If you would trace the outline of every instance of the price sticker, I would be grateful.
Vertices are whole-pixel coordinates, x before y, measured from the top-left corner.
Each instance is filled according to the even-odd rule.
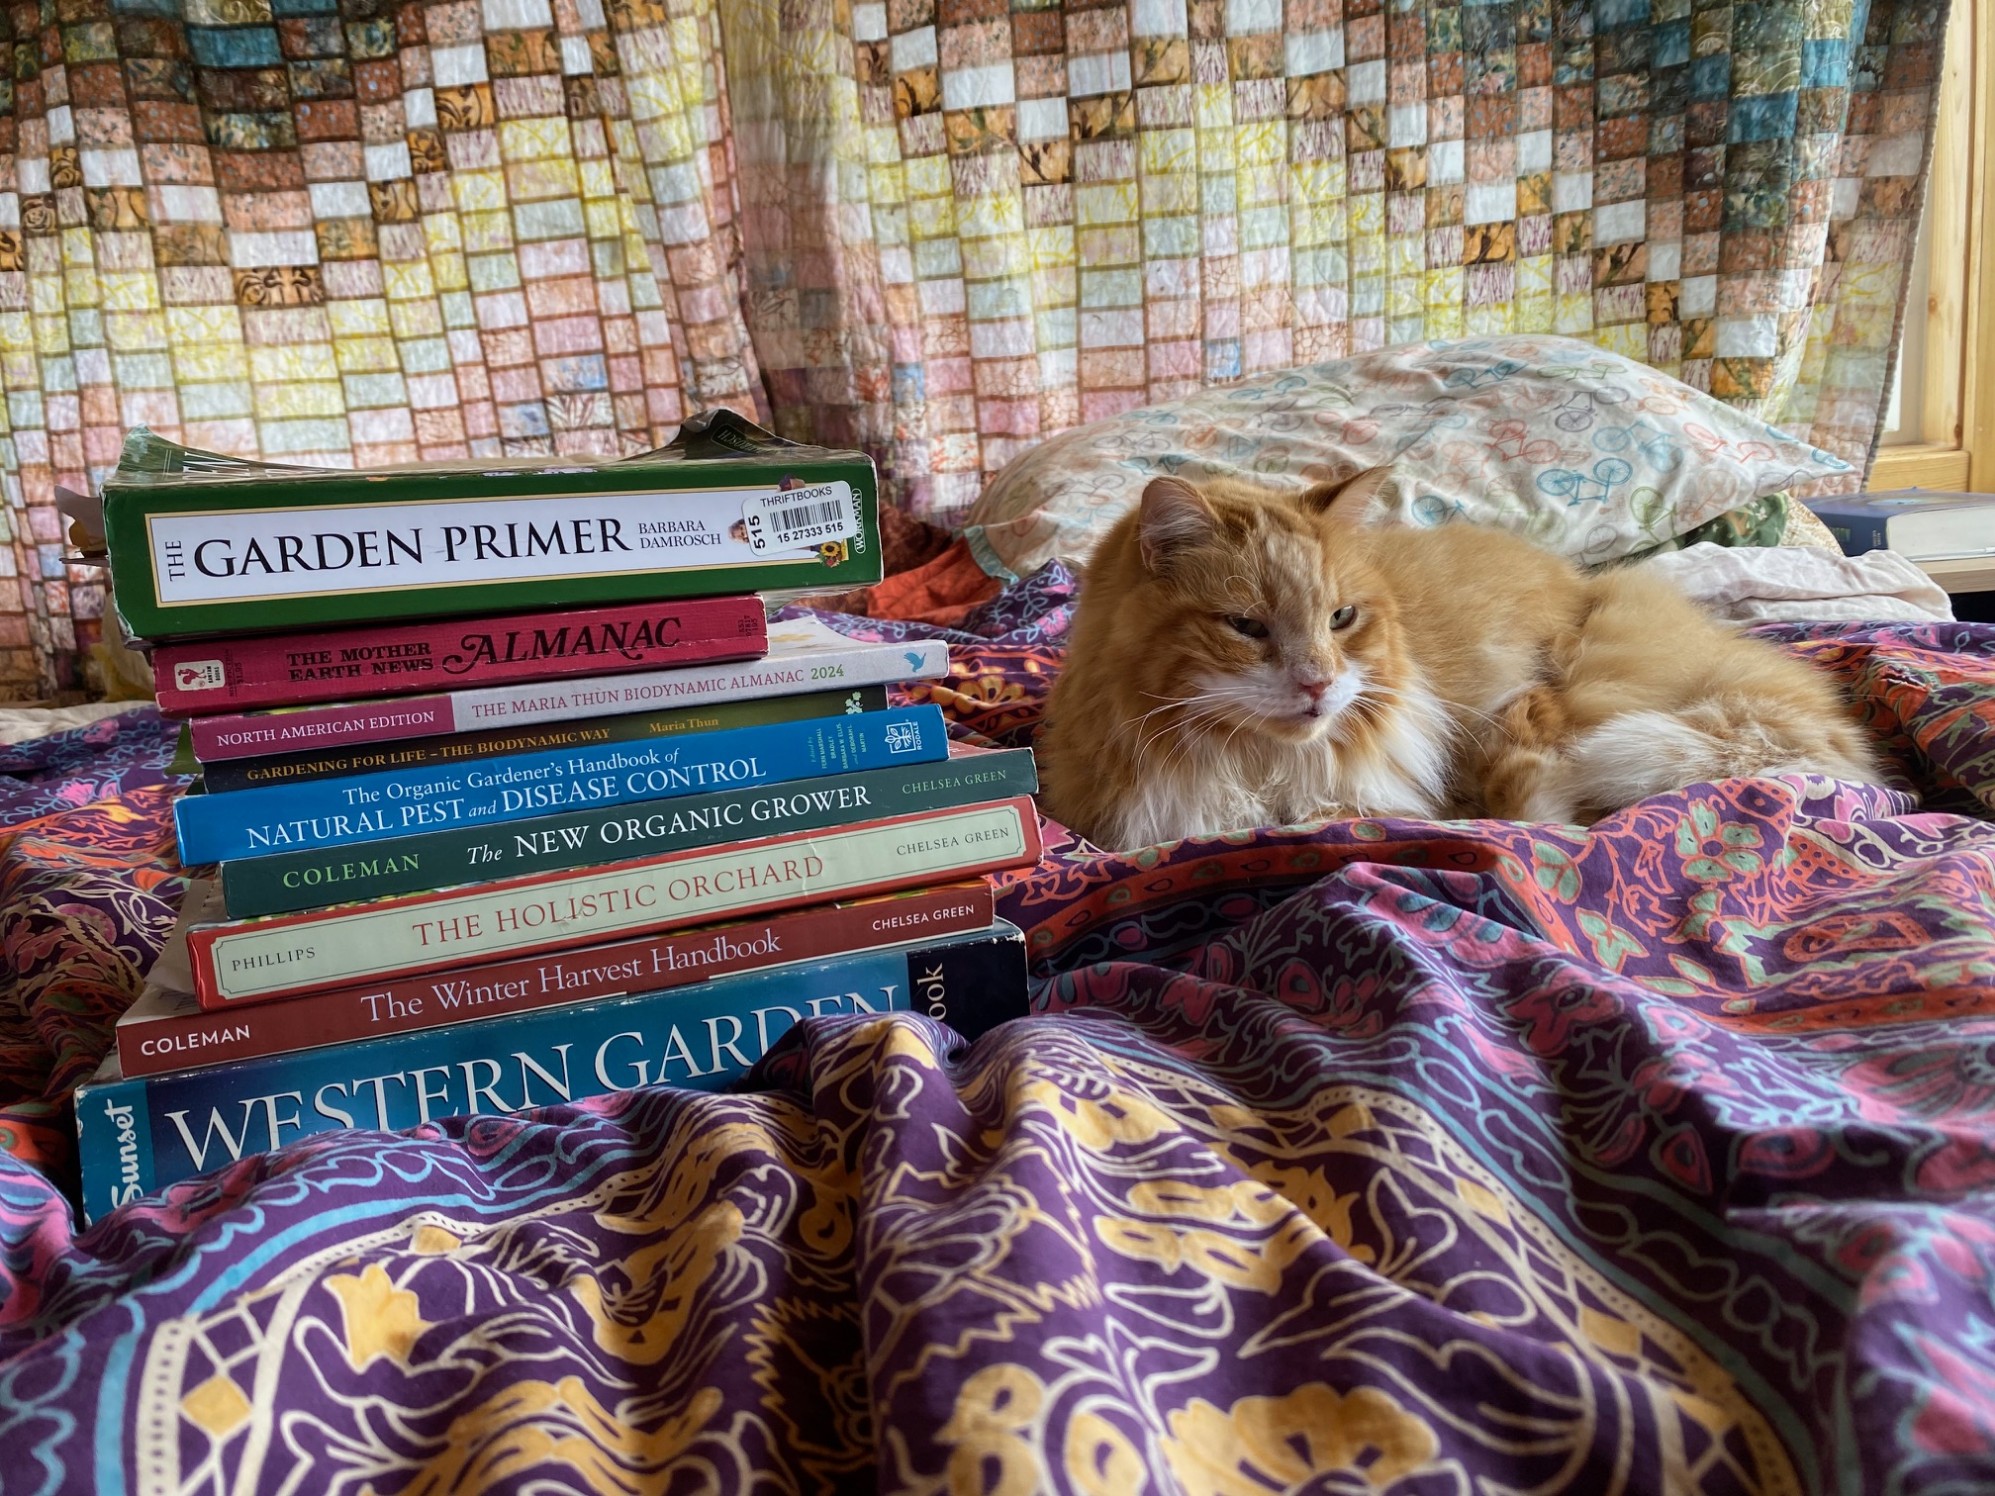
[[[851,538],[861,533],[858,508],[850,485],[842,480],[787,489],[747,500],[743,508],[743,524],[749,546],[758,553],[821,545]]]

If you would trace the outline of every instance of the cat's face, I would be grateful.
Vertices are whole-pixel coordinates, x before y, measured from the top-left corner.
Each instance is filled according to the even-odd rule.
[[[1349,740],[1391,700],[1404,671],[1394,605],[1351,528],[1278,498],[1231,495],[1215,484],[1202,491],[1175,479],[1159,479],[1147,488],[1139,523],[1149,605],[1140,621],[1155,653],[1152,695],[1181,702],[1181,721],[1224,733],[1253,732],[1282,741]]]

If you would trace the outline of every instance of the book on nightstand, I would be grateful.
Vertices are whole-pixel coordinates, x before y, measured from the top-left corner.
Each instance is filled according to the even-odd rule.
[[[1831,496],[1807,501],[1808,506],[1829,529],[1846,555],[1859,555],[1872,550],[1889,549],[1915,561],[1995,554],[1995,494],[1953,493],[1908,489],[1893,491]]]

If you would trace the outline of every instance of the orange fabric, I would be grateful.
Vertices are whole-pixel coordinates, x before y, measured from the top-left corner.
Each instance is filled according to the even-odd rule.
[[[849,592],[801,599],[813,607],[860,616],[951,626],[957,624],[971,609],[997,595],[1003,585],[977,564],[966,542],[957,539],[929,559],[901,570],[893,570],[879,585]],[[894,546],[888,545],[888,567],[894,566]]]
[[[868,591],[868,616],[943,625],[956,624],[972,608],[995,597],[1001,589],[1001,581],[985,572],[975,559],[967,543],[959,539],[937,557],[917,567],[888,577]]]

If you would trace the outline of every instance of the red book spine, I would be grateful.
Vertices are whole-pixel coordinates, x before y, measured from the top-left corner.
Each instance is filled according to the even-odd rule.
[[[188,1009],[116,1028],[121,1072],[129,1078],[367,1039],[563,1004],[685,986],[723,975],[982,929],[993,919],[993,895],[987,882],[941,886],[909,894],[791,911],[766,920],[736,922],[414,978],[214,1011]]]
[[[738,596],[575,609],[495,618],[434,620],[301,634],[239,637],[159,645],[152,656],[157,702],[163,714],[184,716],[312,704],[471,686],[517,683],[582,674],[606,674],[720,660],[758,658],[767,650],[765,611],[758,597]]]
[[[795,832],[726,846],[697,848],[581,869],[529,875],[288,915],[190,926],[185,935],[194,994],[204,1009],[233,1011],[257,1003],[459,969],[468,962],[514,959],[801,907],[957,882],[1039,862],[1044,840],[1033,799],[1027,795],[947,810],[918,812],[831,829]],[[224,979],[224,960],[237,979]]]

